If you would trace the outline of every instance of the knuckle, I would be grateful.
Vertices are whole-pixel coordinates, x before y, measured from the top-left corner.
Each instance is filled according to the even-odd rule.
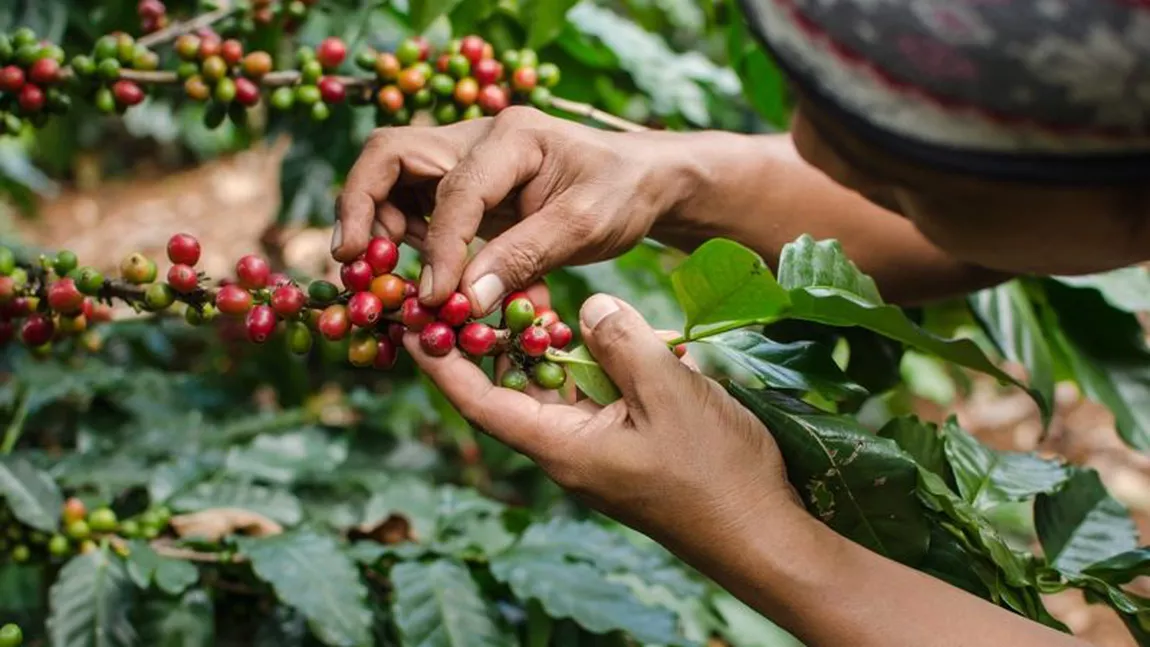
[[[521,242],[517,244],[505,246],[501,261],[507,272],[521,281],[526,281],[534,277],[543,270],[544,254],[537,244],[526,242]]]
[[[494,118],[496,127],[503,128],[512,128],[521,127],[526,124],[535,117],[537,111],[531,108],[525,106],[515,105],[506,108],[498,113]]]

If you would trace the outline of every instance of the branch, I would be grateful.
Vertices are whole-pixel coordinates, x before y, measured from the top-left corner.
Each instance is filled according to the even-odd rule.
[[[552,97],[551,104],[556,109],[593,120],[601,124],[623,132],[643,132],[651,130],[644,126],[600,110],[589,104],[570,100],[559,97]]]
[[[200,563],[224,563],[239,564],[247,561],[244,556],[236,553],[227,554],[216,552],[203,552],[174,546],[164,540],[156,540],[149,545],[158,554],[165,557]]]
[[[139,38],[136,43],[149,47],[168,42],[186,33],[192,32],[204,27],[207,27],[233,14],[236,10],[232,5],[231,0],[221,0],[219,8],[186,21],[176,22],[165,28]]]

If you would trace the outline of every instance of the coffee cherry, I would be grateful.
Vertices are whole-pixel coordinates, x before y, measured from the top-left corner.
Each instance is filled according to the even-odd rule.
[[[17,92],[24,86],[26,78],[22,68],[15,65],[10,65],[0,69],[0,91],[13,93]]]
[[[196,101],[205,101],[209,99],[211,95],[211,88],[207,85],[202,77],[197,74],[188,78],[184,84],[184,90],[187,97]]]
[[[460,80],[456,85],[453,95],[456,102],[462,106],[470,106],[476,102],[479,92],[479,86],[475,79],[469,77]]]
[[[9,248],[0,246],[0,276],[10,276],[16,268],[16,260],[15,253]]]
[[[242,65],[243,74],[248,77],[257,80],[263,78],[266,74],[270,73],[273,67],[273,60],[270,54],[264,51],[256,51],[247,55],[244,59]]]
[[[334,37],[328,37],[320,43],[316,50],[316,59],[324,69],[334,69],[340,66],[346,58],[347,51],[346,46],[341,39]]]
[[[51,318],[45,315],[37,313],[29,316],[24,322],[21,328],[21,339],[26,346],[34,348],[42,345],[50,341],[55,331],[55,327]]]
[[[7,304],[16,298],[17,289],[15,280],[8,276],[0,276],[0,304]]]
[[[291,109],[295,102],[295,93],[291,87],[281,87],[275,89],[271,95],[270,101],[273,108],[282,111],[286,111]]]
[[[379,108],[390,114],[394,114],[403,108],[405,99],[401,90],[396,85],[389,85],[380,89],[376,98],[376,102]]]
[[[480,36],[470,35],[463,38],[460,43],[459,53],[468,59],[469,62],[473,65],[477,64],[483,57],[485,47],[486,43]]]
[[[220,57],[227,63],[229,67],[237,65],[241,62],[244,56],[243,46],[238,40],[232,39],[227,39],[221,43],[220,50]]]
[[[177,38],[174,44],[174,49],[178,57],[185,61],[195,61],[199,56],[201,43],[199,38],[193,34],[183,34]]]
[[[80,544],[77,552],[82,555],[90,554],[95,552],[100,549],[95,542],[91,540],[83,540]]]
[[[449,297],[439,309],[438,314],[439,320],[453,327],[457,327],[465,323],[470,316],[471,312],[471,307],[470,302],[464,294],[456,292],[449,296]]]
[[[552,347],[558,349],[566,348],[571,342],[573,338],[573,333],[570,327],[566,324],[562,322],[556,322],[545,328],[550,338]]]
[[[548,309],[536,309],[536,315],[535,324],[545,329],[560,321],[559,315],[555,311]]]
[[[45,95],[42,89],[38,86],[31,83],[26,83],[20,90],[18,97],[18,103],[21,109],[27,113],[34,113],[40,111],[43,107],[45,103]]]
[[[560,77],[560,70],[558,66],[552,63],[543,63],[537,67],[537,78],[539,85],[549,88],[553,88],[559,83]]]
[[[388,338],[382,338],[377,341],[377,349],[373,365],[374,368],[380,370],[387,370],[393,367],[398,357],[398,343]]]
[[[90,529],[95,532],[104,533],[114,532],[117,528],[118,524],[117,515],[110,509],[105,507],[93,510],[88,518],[88,524]]]
[[[290,322],[287,327],[287,337],[290,350],[297,355],[304,355],[310,352],[313,344],[313,338],[311,332],[305,323],[298,322]]]
[[[381,53],[374,63],[375,74],[382,80],[388,82],[396,80],[403,66],[395,55],[390,53]]]
[[[317,303],[325,305],[335,300],[339,294],[339,290],[334,284],[320,279],[309,284],[308,289],[308,294],[309,298]]]
[[[344,264],[341,268],[340,275],[343,285],[349,290],[355,292],[362,292],[370,290],[373,273],[372,267],[364,260],[358,259],[350,263]]]
[[[521,332],[533,324],[535,317],[535,309],[530,300],[525,298],[518,298],[508,304],[504,310],[504,316],[507,326],[512,332],[517,333]]]
[[[183,233],[179,233],[172,236],[167,243],[167,254],[170,261],[175,264],[181,264],[193,266],[199,261],[201,254],[201,246],[198,240],[190,234]]]
[[[249,107],[254,106],[259,103],[261,95],[260,89],[258,85],[250,79],[243,77],[239,77],[234,80],[234,100],[242,106]]]
[[[70,315],[79,313],[83,304],[84,296],[77,287],[73,279],[65,278],[54,282],[49,287],[47,293],[47,301],[50,308],[61,314]]]
[[[140,254],[134,253],[126,258],[121,262],[120,269],[121,276],[130,283],[137,284],[142,284],[149,283],[155,280],[157,275],[157,268],[154,262]]]
[[[167,282],[175,291],[184,294],[194,292],[199,286],[199,278],[195,269],[188,265],[182,264],[175,264],[169,270],[167,276]]]
[[[201,72],[205,79],[211,82],[216,82],[223,78],[227,75],[227,63],[219,56],[212,56],[205,59],[201,65]]]
[[[132,81],[120,80],[113,84],[112,89],[113,95],[118,105],[129,107],[137,105],[143,101],[145,95],[141,87]]]
[[[55,83],[59,80],[60,72],[60,64],[55,60],[51,58],[42,58],[33,63],[28,73],[28,78],[33,82],[42,85],[50,85]]]
[[[434,113],[434,117],[436,122],[441,125],[446,125],[454,123],[459,120],[459,112],[457,106],[451,102],[446,102],[441,105],[437,106]]]
[[[476,63],[473,69],[473,76],[480,85],[485,87],[497,83],[503,75],[503,67],[499,62],[492,59],[484,59]]]
[[[414,40],[409,38],[401,42],[396,48],[395,55],[400,64],[405,67],[413,64],[421,60],[422,49],[419,43]]]
[[[379,344],[378,340],[367,331],[363,330],[359,330],[354,333],[351,338],[349,343],[347,355],[349,363],[356,367],[362,368],[374,365],[378,351]]]
[[[544,361],[536,365],[532,370],[532,376],[537,384],[543,388],[553,390],[561,388],[565,384],[567,377],[565,369],[560,365],[552,362]]]
[[[295,285],[287,284],[275,288],[271,297],[270,304],[273,310],[280,316],[286,318],[293,318],[301,312],[305,305],[307,298],[303,291]]]
[[[387,328],[388,337],[396,346],[402,346],[404,336],[408,329],[401,323],[390,323]]]
[[[331,341],[338,341],[344,338],[350,329],[351,325],[348,315],[348,311],[346,307],[339,304],[335,304],[330,306],[323,311],[319,318],[318,325],[319,332],[326,338]]]
[[[97,73],[103,80],[111,82],[119,79],[121,70],[120,62],[113,58],[101,60],[97,67]]]
[[[222,287],[216,295],[215,304],[218,311],[227,315],[237,316],[247,313],[252,306],[253,298],[250,292],[236,285],[227,285]]]
[[[530,93],[536,86],[538,82],[538,78],[536,70],[530,67],[521,67],[513,73],[511,81],[512,86],[517,92],[525,94]]]
[[[436,320],[437,314],[435,310],[425,306],[415,297],[408,297],[403,301],[401,315],[403,324],[411,331],[420,332],[428,325]]]
[[[552,102],[552,95],[550,89],[543,87],[536,87],[531,92],[529,96],[529,102],[534,106],[540,109],[545,109],[551,106]]]
[[[48,550],[49,554],[55,557],[64,557],[68,555],[70,551],[70,544],[68,540],[65,536],[57,534],[58,535],[53,535],[48,544]]]
[[[10,556],[13,562],[19,564],[25,563],[30,559],[31,555],[29,547],[20,543],[12,549]]]
[[[354,294],[348,302],[348,317],[352,324],[364,328],[372,326],[379,320],[383,310],[382,300],[371,292],[365,291]]]
[[[463,327],[459,333],[458,342],[459,347],[467,354],[478,357],[487,355],[495,348],[497,341],[496,331],[489,325],[478,322],[472,322]]]
[[[523,49],[519,51],[519,68],[537,68],[539,65],[538,53],[530,49]]]
[[[75,253],[69,250],[60,250],[52,260],[52,268],[58,276],[63,277],[67,275],[77,268],[78,264],[78,259]]]
[[[469,60],[461,54],[457,54],[449,57],[447,62],[446,70],[439,70],[445,72],[455,79],[462,79],[470,75],[472,66]]]
[[[551,339],[546,330],[539,326],[532,325],[521,332],[518,339],[520,347],[526,355],[533,357],[541,357],[551,345]]]
[[[419,340],[424,351],[430,355],[440,357],[447,355],[455,347],[456,338],[454,330],[446,323],[436,321],[427,324],[420,333]]]
[[[445,75],[450,77],[449,73],[450,63],[453,55],[449,53],[444,53],[437,57],[434,67],[435,71],[440,74]],[[466,62],[466,58],[462,59]]]
[[[137,46],[133,59],[130,65],[133,69],[147,71],[152,71],[158,69],[160,62],[159,55],[143,46]]]
[[[62,509],[62,519],[65,524],[69,524],[73,522],[85,519],[87,515],[87,509],[83,502],[79,499],[74,497],[70,497],[64,503]]]
[[[529,383],[528,375],[522,370],[518,368],[512,368],[505,372],[500,381],[500,385],[504,388],[506,388],[521,392],[526,390]]]
[[[331,104],[336,104],[343,103],[346,99],[347,95],[345,85],[333,77],[323,77],[318,80],[317,87],[319,88],[322,100],[326,103]]]
[[[410,40],[414,42],[418,48],[418,61],[426,61],[430,56],[431,47],[429,41],[422,36],[417,35],[412,37]]]
[[[421,89],[426,85],[427,77],[421,68],[415,67],[411,67],[402,71],[398,77],[397,81],[397,85],[402,92],[407,95],[413,94]]]
[[[61,315],[57,316],[57,335],[63,337],[75,336],[87,331],[88,323],[86,317],[82,314],[78,314],[73,316]]]
[[[253,307],[247,314],[245,320],[245,326],[249,340],[254,343],[260,344],[266,342],[274,331],[277,321],[276,314],[270,306],[261,304]]]
[[[479,90],[476,103],[482,109],[485,114],[492,115],[497,114],[508,107],[510,103],[510,99],[505,89],[498,85],[488,85],[483,87]]]
[[[248,289],[260,289],[266,287],[270,272],[270,268],[266,260],[256,255],[246,255],[237,262],[235,270],[239,285]]]
[[[399,247],[387,237],[376,237],[370,240],[362,258],[370,265],[374,275],[378,276],[392,272],[398,264],[399,258]]]
[[[235,100],[237,91],[235,80],[229,77],[225,77],[218,80],[213,91],[213,97],[219,104],[228,104]]]
[[[74,540],[83,540],[88,538],[91,532],[88,524],[84,519],[80,519],[68,523],[65,528],[65,532],[67,536]]]
[[[471,105],[465,109],[460,117],[461,121],[468,121],[482,118],[485,115],[479,105]]]
[[[172,287],[166,283],[154,283],[146,289],[144,297],[144,303],[148,310],[155,312],[164,310],[171,306],[175,301],[175,293]]]

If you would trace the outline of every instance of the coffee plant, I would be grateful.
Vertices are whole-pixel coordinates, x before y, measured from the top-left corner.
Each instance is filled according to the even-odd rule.
[[[1150,450],[1150,357],[1136,312],[1150,309],[1150,281],[1140,268],[1087,277],[1017,280],[951,303],[906,311],[890,304],[833,240],[796,239],[772,267],[736,242],[714,239],[687,256],[647,243],[614,262],[558,270],[541,286],[510,295],[491,316],[475,319],[461,294],[432,310],[413,299],[416,252],[381,237],[339,271],[339,283],[304,275],[257,248],[236,259],[228,276],[211,276],[200,266],[212,243],[168,230],[165,259],[134,251],[111,265],[6,239],[0,250],[0,644],[65,647],[153,645],[526,646],[607,644],[780,646],[798,643],[651,542],[560,493],[531,463],[468,425],[400,351],[402,335],[414,333],[428,354],[463,353],[490,370],[500,360],[504,389],[570,389],[603,404],[619,394],[568,324],[586,295],[607,290],[635,304],[658,328],[682,330],[667,352],[692,355],[771,430],[784,454],[790,479],[813,515],[851,540],[1035,621],[1066,630],[1045,608],[1042,596],[1071,588],[1115,609],[1139,644],[1150,645],[1150,602],[1125,586],[1150,568],[1128,510],[1107,492],[1096,472],[1045,456],[988,449],[951,418],[930,422],[909,414],[904,402],[921,386],[904,359],[925,358],[946,370],[988,374],[1009,389],[1025,389],[1048,423],[1057,382],[1069,382],[1113,411],[1119,436],[1134,449]],[[252,0],[245,2],[20,0],[0,22],[1,188],[14,203],[32,209],[36,192],[51,192],[43,172],[85,145],[157,130],[147,115],[166,115],[182,145],[204,157],[245,148],[268,136],[292,134],[283,170],[282,223],[329,225],[331,195],[370,128],[479,118],[521,103],[613,129],[717,127],[759,131],[784,123],[789,105],[768,59],[751,43],[732,3],[661,2]],[[1028,521],[1004,527],[1003,510]],[[1025,381],[1000,360],[1025,368]]]

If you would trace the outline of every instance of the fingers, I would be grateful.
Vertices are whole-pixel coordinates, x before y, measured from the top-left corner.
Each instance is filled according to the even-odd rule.
[[[688,371],[638,312],[624,302],[605,294],[596,294],[585,302],[580,313],[580,321],[586,345],[595,359],[618,387],[632,410],[644,411],[657,404],[658,395],[673,387],[675,379]]]

